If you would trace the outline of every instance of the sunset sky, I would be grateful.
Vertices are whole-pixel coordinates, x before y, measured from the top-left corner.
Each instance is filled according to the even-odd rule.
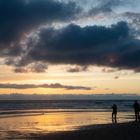
[[[17,93],[21,93],[30,94],[34,93],[41,94],[90,94],[131,93],[140,94],[140,0],[0,0],[0,94]]]

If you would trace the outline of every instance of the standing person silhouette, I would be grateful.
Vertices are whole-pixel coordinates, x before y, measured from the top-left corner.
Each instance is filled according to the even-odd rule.
[[[112,107],[113,111],[112,112],[112,121],[113,123],[117,123],[117,105],[115,103]]]
[[[133,105],[135,116],[135,120],[136,122],[140,119],[139,114],[140,105],[139,104],[137,101],[138,100],[136,100]]]

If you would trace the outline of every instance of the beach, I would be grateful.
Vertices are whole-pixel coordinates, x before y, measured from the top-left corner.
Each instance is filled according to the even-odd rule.
[[[47,134],[43,133],[31,133],[27,135],[17,132],[12,131],[8,133],[12,136],[6,139],[13,139],[32,140],[89,140],[93,139],[98,140],[136,140],[140,138],[140,132],[139,134],[140,128],[140,124],[138,123],[133,122],[129,122],[127,123],[111,124],[93,125],[81,127],[79,129],[71,131],[64,131],[52,133]],[[16,137],[13,136],[11,135],[15,133],[18,136]]]
[[[12,140],[19,139],[25,140],[28,139],[37,139],[58,140],[75,140],[86,140],[91,138],[100,139],[101,134],[105,137],[104,135],[112,137],[116,135],[121,137],[123,132],[123,137],[128,137],[124,135],[128,135],[127,134],[135,135],[135,131],[139,131],[140,127],[139,124],[133,123],[134,118],[132,114],[132,112],[119,112],[118,115],[118,123],[116,124],[112,123],[111,116],[111,112],[98,112],[86,110],[79,110],[67,111],[63,110],[55,112],[49,112],[45,113],[40,110],[41,111],[33,111],[25,110],[22,112],[23,111],[18,111],[14,114],[9,115],[1,115],[0,118],[0,138],[1,140],[6,139],[14,139]],[[128,132],[131,131],[132,129],[132,132]]]
[[[129,123],[112,124],[100,125],[92,126],[88,126],[75,131],[64,132],[52,134],[41,136],[36,136],[32,138],[34,139],[38,139],[38,140],[42,139],[53,140],[89,140],[93,139],[98,140],[135,140],[140,138],[140,125],[139,123],[131,122],[127,122]]]

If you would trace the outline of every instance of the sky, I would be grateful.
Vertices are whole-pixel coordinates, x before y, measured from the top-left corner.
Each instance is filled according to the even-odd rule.
[[[140,0],[59,0],[0,0],[0,94],[20,93],[27,94],[109,94],[113,93],[117,94],[140,94],[140,15]]]

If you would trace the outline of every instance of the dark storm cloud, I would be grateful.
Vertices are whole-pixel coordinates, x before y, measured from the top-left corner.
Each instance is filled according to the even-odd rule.
[[[80,8],[78,8],[74,2],[64,3],[54,0],[0,0],[0,50],[4,50],[4,55],[12,55],[19,54],[21,50],[19,48],[17,45],[19,44],[19,40],[23,38],[27,32],[28,34],[32,29],[36,28],[40,25],[53,22],[60,21],[70,20],[72,17],[73,19],[78,12],[79,14]],[[11,50],[10,52],[9,54],[9,50]]]
[[[79,86],[75,86],[63,85],[58,83],[52,84],[42,84],[38,85],[32,84],[4,84],[0,83],[0,88],[5,88],[5,89],[9,88],[16,89],[22,89],[37,88],[51,88],[55,89],[56,88],[60,88],[68,90],[91,90],[91,88],[89,87]]]
[[[112,67],[120,69],[126,69],[139,70],[140,60],[140,41],[136,39],[130,34],[130,30],[126,22],[120,22],[110,27],[98,26],[91,26],[81,27],[73,24],[61,29],[56,29],[52,28],[42,29],[39,34],[39,40],[37,44],[30,49],[27,55],[20,60],[18,66],[24,66],[28,65],[30,61],[35,62],[41,61],[45,63],[54,64],[73,64],[81,66],[95,65],[100,66],[105,66]],[[20,63],[20,62],[24,60],[24,63]]]

